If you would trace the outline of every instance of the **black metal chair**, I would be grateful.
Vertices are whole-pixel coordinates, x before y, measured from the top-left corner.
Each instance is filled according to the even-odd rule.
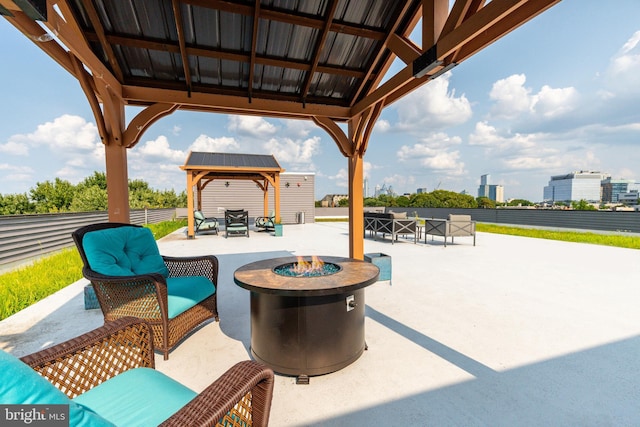
[[[241,210],[225,210],[225,238],[232,236],[244,236],[249,237],[249,222],[248,212],[245,210],[239,209]]]

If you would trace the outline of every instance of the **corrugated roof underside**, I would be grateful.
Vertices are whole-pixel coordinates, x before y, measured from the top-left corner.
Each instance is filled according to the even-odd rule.
[[[280,165],[272,155],[239,154],[235,153],[222,153],[200,152],[191,152],[186,164],[187,166],[218,167],[230,167],[249,168],[270,169],[272,168],[279,169]]]
[[[191,81],[186,81],[175,17],[171,0],[96,0],[95,5],[106,34],[112,36],[111,47],[125,79],[142,85],[146,79],[161,81],[169,85],[186,85],[211,89],[248,90],[252,51],[254,16],[250,11],[256,6],[252,0],[237,0],[237,11],[217,9],[215,1],[210,8],[188,3],[179,3],[184,39],[188,52],[188,65]],[[253,78],[250,89],[258,96],[271,94],[330,100],[334,103],[351,99],[360,85],[383,42],[364,29],[384,33],[403,2],[384,0],[355,1],[351,0],[339,0],[332,22],[361,27],[363,36],[329,31],[317,56],[317,67],[309,80],[309,71],[322,35],[322,28],[274,19],[267,12],[259,18],[256,35],[255,54],[260,60],[253,62]],[[328,14],[329,2],[325,0],[262,0],[259,9],[273,13],[288,14],[317,22]],[[75,8],[87,28],[93,28],[80,0],[74,0]],[[91,40],[92,48],[107,63],[107,55],[97,40]],[[350,70],[352,74],[329,71],[323,67]]]

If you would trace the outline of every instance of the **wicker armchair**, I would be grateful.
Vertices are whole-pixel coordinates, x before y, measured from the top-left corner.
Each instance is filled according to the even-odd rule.
[[[73,237],[83,262],[83,276],[92,283],[97,299],[106,322],[128,316],[138,317],[148,321],[154,331],[154,346],[168,359],[169,351],[174,347],[189,333],[204,322],[213,318],[218,322],[217,299],[218,259],[214,256],[182,257],[169,257],[160,255],[154,238],[149,230],[135,225],[116,223],[100,223],[82,227],[72,233]],[[126,242],[120,242],[121,246],[115,254],[92,253],[103,250],[102,246],[88,253],[86,245],[87,236],[91,235],[92,247],[99,246],[102,241],[95,242],[97,236],[104,237],[105,245],[114,240],[110,235],[102,235],[113,231],[134,233]],[[141,251],[145,251],[152,263],[150,270],[148,266],[140,266],[135,273],[130,270],[129,261],[125,252],[132,246],[137,246],[136,251],[131,258],[135,260],[139,257]],[[192,305],[185,309],[177,306],[184,305],[183,300],[193,297],[188,293],[198,293],[194,297]],[[106,273],[114,270],[100,262],[106,260],[115,261],[115,273]],[[100,264],[101,270],[97,272],[96,264]],[[92,232],[103,232],[97,235]],[[121,268],[123,264],[128,268]]]
[[[142,367],[154,368],[153,343],[153,332],[146,321],[130,317],[106,323],[101,327],[65,342],[21,358],[23,362],[31,367],[74,402],[79,402],[82,394],[108,382],[113,378],[127,371]],[[161,426],[268,426],[273,391],[273,371],[261,364],[247,360],[236,364],[199,394],[182,406],[178,411],[161,421]],[[149,399],[149,393],[153,396],[159,390],[151,390],[143,382],[132,390],[121,390],[131,397],[132,401],[142,394],[144,399]],[[157,412],[156,417],[165,412],[167,408],[152,408],[132,405],[127,409],[141,413],[128,416],[149,418],[148,412]],[[96,407],[86,406],[92,411],[112,422],[118,421],[106,417],[100,403]],[[162,377],[171,382],[176,382],[155,370],[149,375]],[[96,389],[92,393],[101,391]]]

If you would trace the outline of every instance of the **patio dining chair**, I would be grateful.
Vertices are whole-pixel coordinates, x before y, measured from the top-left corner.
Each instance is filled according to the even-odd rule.
[[[256,217],[255,222],[255,227],[262,230],[267,231],[274,231],[275,227],[275,212],[271,211],[267,217]]]
[[[219,229],[219,224],[217,218],[214,217],[206,218],[204,214],[199,209],[194,212],[194,217],[195,233],[207,231],[213,231],[217,236]]]
[[[249,426],[260,427],[268,425],[272,399],[274,375],[271,369],[255,361],[247,360],[236,363],[198,394],[174,379],[155,369],[153,330],[147,322],[132,316],[109,322],[98,328],[64,342],[20,358],[0,350],[0,403],[8,405],[47,405],[45,413],[56,415],[54,405],[66,408],[66,425],[99,427],[106,426]],[[26,424],[17,421],[12,424]]]
[[[225,211],[225,238],[232,236],[244,236],[249,237],[248,211],[240,209],[238,210],[231,210],[229,209]]]
[[[218,321],[217,300],[218,260],[215,256],[171,257],[160,255],[156,241],[149,229],[135,225],[109,222],[88,225],[75,230],[72,235],[83,262],[83,276],[92,283],[99,304],[106,322],[130,315],[147,320],[153,329],[155,347],[163,353],[165,361],[169,356],[169,351],[191,332],[210,318]]]

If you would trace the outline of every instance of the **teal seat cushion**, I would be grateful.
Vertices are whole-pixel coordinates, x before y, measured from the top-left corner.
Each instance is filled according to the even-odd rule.
[[[14,356],[0,349],[0,404],[69,404],[69,426],[114,426],[110,422],[71,400],[61,391],[30,367]]]
[[[183,276],[179,277],[166,278],[167,285],[168,301],[168,314],[169,318],[173,318],[177,316],[205,299],[215,293],[215,285],[207,278],[203,276]]]
[[[112,276],[126,276],[155,273],[168,277],[169,272],[160,254],[154,236],[148,228],[123,226],[119,227],[93,231],[85,234],[83,238],[83,247],[91,269],[101,274]]]
[[[155,426],[164,421],[195,397],[197,393],[160,372],[150,368],[137,368],[118,375],[75,398],[74,402],[80,404],[116,425],[129,427],[140,426]]]

